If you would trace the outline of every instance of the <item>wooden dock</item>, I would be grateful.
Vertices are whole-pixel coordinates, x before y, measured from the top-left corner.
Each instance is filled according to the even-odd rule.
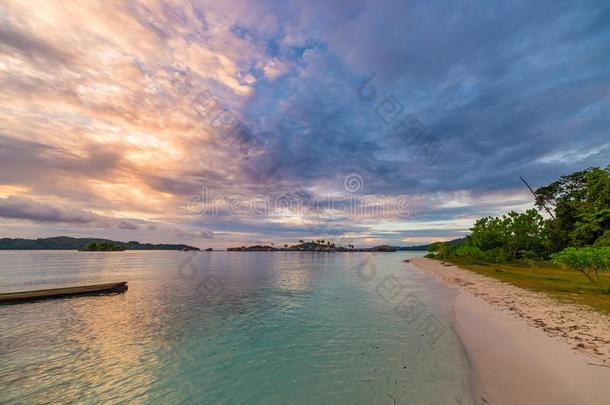
[[[128,289],[127,282],[125,281],[120,282],[92,285],[67,287],[39,290],[19,292],[5,293],[0,294],[0,304],[21,302],[28,301],[52,298],[58,298],[71,296],[100,294],[113,293],[122,293]]]

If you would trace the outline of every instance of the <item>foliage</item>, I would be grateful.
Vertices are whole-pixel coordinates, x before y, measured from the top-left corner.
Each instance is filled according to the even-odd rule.
[[[427,251],[431,253],[436,252],[438,249],[439,242],[435,242],[428,245]]]
[[[536,190],[536,204],[539,208],[548,207],[553,208],[555,217],[545,220],[536,210],[530,209],[523,213],[511,212],[500,217],[485,217],[476,221],[470,235],[466,239],[465,246],[476,247],[481,251],[464,249],[445,250],[442,256],[447,258],[454,257],[483,259],[497,263],[515,260],[524,260],[531,262],[548,258],[553,254],[561,251],[568,247],[610,246],[610,165],[604,169],[593,168],[563,176],[559,180]]]
[[[534,208],[522,213],[511,212],[501,217],[487,217],[476,221],[471,233],[467,240],[467,245],[477,248],[481,251],[495,252],[503,259],[510,260],[523,258],[525,254],[529,258],[542,256],[544,250],[545,234],[544,219]]]
[[[597,168],[591,168],[586,177],[587,189],[587,201],[594,209],[599,210],[610,207],[610,165],[608,165],[605,170]]]
[[[563,176],[558,180],[544,187],[537,189],[535,193],[537,206],[541,208],[546,205],[554,208],[555,218],[547,221],[547,240],[546,245],[547,253],[557,252],[569,246],[580,247],[594,245],[598,239],[604,236],[604,232],[610,229],[610,165],[604,169],[593,168]]]
[[[599,247],[610,247],[610,230],[606,230],[602,236],[597,239],[594,245],[594,246]]]
[[[578,215],[577,220],[574,225],[574,229],[571,233],[571,243],[575,246],[584,246],[593,245],[597,240],[603,236],[606,230],[610,229],[610,208],[605,208],[592,212],[585,212]]]
[[[454,250],[446,243],[444,242],[434,243],[434,247],[430,247],[430,251],[432,252],[436,252],[436,256],[440,258],[445,258],[451,255],[452,250]]]
[[[108,242],[104,241],[104,242],[97,243],[95,242],[91,243],[84,248],[83,251],[121,251],[125,250],[124,247],[118,244],[112,242]]]
[[[560,252],[552,255],[552,261],[556,264],[560,265],[566,268],[577,270],[587,277],[591,283],[603,290],[599,277],[599,272],[610,270],[610,247],[586,247],[582,248],[568,247]],[[595,278],[590,274],[595,273]]]
[[[450,245],[442,242],[436,244],[435,249],[436,254],[431,253],[425,257],[432,257],[443,260],[450,260],[462,262],[475,263],[481,262],[489,259],[486,253],[479,248],[465,243],[457,245]]]
[[[469,257],[479,259],[484,259],[488,256],[478,247],[465,244],[460,246],[455,249],[455,255],[463,257]]]
[[[436,252],[440,244],[441,245],[442,244],[445,249],[450,248],[457,247],[464,244],[466,242],[466,238],[457,238],[459,239],[455,239],[445,242],[437,242],[427,245],[427,250],[430,252]]]
[[[505,279],[518,285],[545,291],[549,290],[570,300],[585,302],[599,308],[609,309],[607,301],[595,297],[610,280],[610,276],[598,273],[610,270],[610,165],[604,169],[593,168],[563,176],[556,181],[535,191],[537,207],[551,210],[554,217],[545,220],[536,210],[531,209],[521,213],[511,212],[500,217],[485,217],[476,221],[462,246],[453,246],[443,243],[429,245],[429,251],[436,252],[435,258],[451,261],[494,277]],[[584,281],[577,281],[579,273],[584,275],[590,283],[589,288],[583,288]],[[544,272],[559,276],[555,278],[544,277]],[[504,273],[499,267],[511,269],[509,273]],[[556,265],[573,270],[567,272]],[[551,257],[553,264],[545,261]],[[574,273],[573,278],[565,273]],[[610,285],[606,291],[610,293]]]
[[[590,169],[561,176],[558,180],[546,186],[538,188],[535,193],[536,195],[536,204],[539,209],[543,209],[545,205],[552,207],[557,207],[561,201],[583,201],[586,197],[586,180],[587,174],[590,170]]]

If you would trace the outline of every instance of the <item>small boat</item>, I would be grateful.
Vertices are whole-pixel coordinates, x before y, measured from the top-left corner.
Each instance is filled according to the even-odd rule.
[[[24,301],[28,301],[51,298],[56,298],[79,295],[114,293],[122,293],[128,289],[127,283],[126,281],[120,282],[92,285],[67,287],[39,290],[21,292],[3,293],[0,294],[0,304],[7,303],[12,303]]]

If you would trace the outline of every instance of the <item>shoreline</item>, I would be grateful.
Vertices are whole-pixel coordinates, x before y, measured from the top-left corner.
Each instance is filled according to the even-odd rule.
[[[473,396],[478,403],[505,404],[600,404],[608,401],[607,383],[610,379],[610,318],[582,307],[556,301],[540,293],[533,292],[431,259],[421,258],[411,258],[409,263],[418,270],[434,275],[449,287],[459,289],[454,304],[454,319],[456,332],[461,340],[471,365]]]

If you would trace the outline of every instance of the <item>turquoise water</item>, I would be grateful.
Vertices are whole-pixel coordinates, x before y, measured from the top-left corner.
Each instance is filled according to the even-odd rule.
[[[0,252],[0,292],[70,285],[129,280],[129,289],[125,294],[82,297],[0,306],[0,403],[83,402],[273,404],[472,404],[469,386],[469,368],[459,341],[451,328],[452,292],[401,261],[410,253],[345,254],[280,252],[107,252]]]

